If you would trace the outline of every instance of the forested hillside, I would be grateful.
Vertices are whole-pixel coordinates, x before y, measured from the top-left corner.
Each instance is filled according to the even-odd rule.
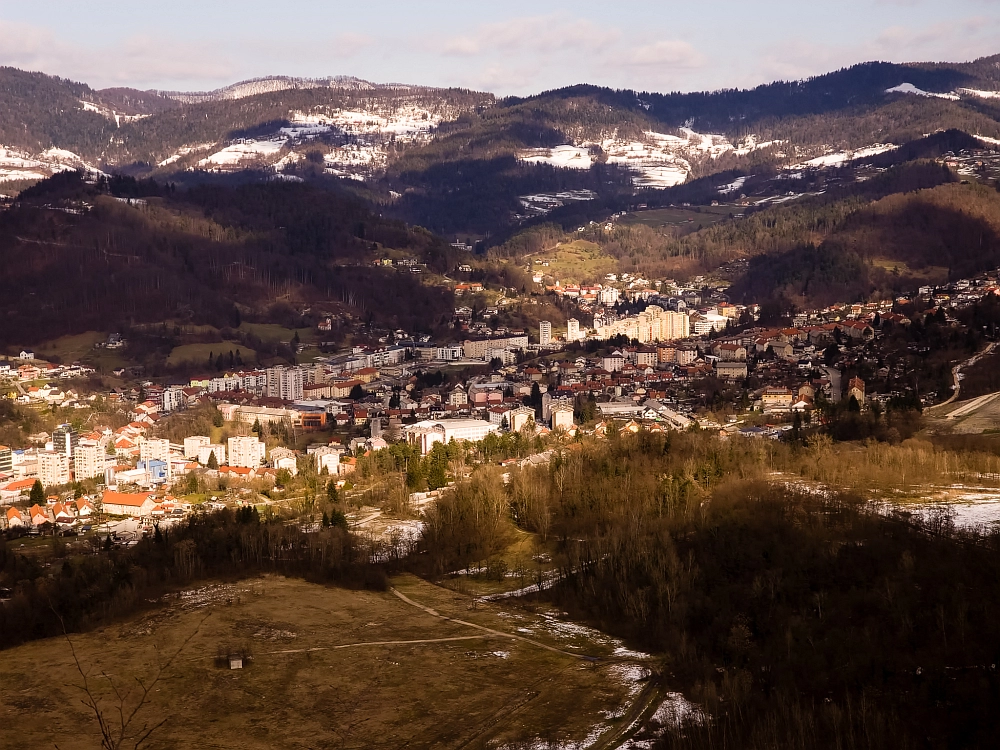
[[[220,326],[237,325],[241,313],[267,320],[269,307],[277,301],[303,306],[327,302],[357,316],[412,330],[429,330],[451,314],[451,291],[422,284],[413,274],[372,267],[370,260],[389,249],[402,250],[441,271],[452,267],[456,251],[435,236],[377,216],[358,198],[301,183],[260,182],[239,187],[205,186],[184,192],[124,178],[90,184],[75,172],[61,174],[23,193],[18,205],[0,215],[0,313],[5,323],[0,329],[0,343],[30,344],[50,337],[90,330],[107,330],[127,324],[171,320]],[[115,194],[140,198],[131,204],[116,200]]]

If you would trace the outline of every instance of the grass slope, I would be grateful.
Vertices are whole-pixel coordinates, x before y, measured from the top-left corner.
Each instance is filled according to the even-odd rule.
[[[516,742],[538,737],[559,741],[583,741],[603,710],[612,710],[627,700],[628,690],[616,677],[614,664],[595,665],[523,642],[484,635],[481,631],[433,616],[388,593],[340,590],[274,576],[233,584],[215,584],[187,592],[140,617],[73,638],[76,651],[103,706],[111,707],[110,687],[100,674],[111,674],[119,685],[150,674],[191,637],[158,686],[141,720],[167,719],[148,747],[445,747]],[[96,723],[79,703],[81,679],[66,641],[58,637],[8,650],[0,662],[0,748],[90,748],[99,744]],[[439,612],[512,633],[510,618],[492,604],[470,611],[468,598],[406,576],[394,582],[407,597]],[[240,672],[215,665],[219,649],[252,647],[254,660]],[[586,643],[581,651],[607,652],[600,644]],[[537,618],[528,614],[523,625],[532,629]],[[420,643],[386,643],[394,641],[432,641]]]

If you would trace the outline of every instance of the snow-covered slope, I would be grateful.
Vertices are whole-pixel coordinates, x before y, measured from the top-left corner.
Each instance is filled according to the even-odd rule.
[[[249,167],[270,168],[280,172],[298,165],[305,151],[321,150],[326,171],[332,174],[364,179],[385,167],[390,149],[406,144],[424,143],[431,139],[434,130],[443,120],[455,117],[460,113],[447,105],[431,108],[414,102],[396,101],[390,104],[373,103],[370,109],[344,109],[322,108],[309,112],[292,112],[289,117],[290,125],[278,129],[267,137],[240,140],[206,148],[205,144],[185,146],[159,163],[159,167],[167,167],[194,153],[203,156],[187,168],[225,171]]]
[[[954,93],[935,93],[922,90],[910,83],[906,82],[885,90],[886,94],[896,93],[911,94],[926,97],[933,97],[952,100],[959,100],[960,96]]]
[[[51,148],[37,154],[32,154],[0,145],[0,184],[7,182],[44,179],[56,173],[73,169],[80,169],[93,173],[100,173],[98,169],[82,160],[77,154],[63,149]]]
[[[735,144],[722,135],[697,133],[689,128],[680,128],[677,135],[648,131],[644,132],[642,140],[624,139],[609,137],[596,141],[585,141],[579,144],[567,144],[548,149],[526,149],[518,153],[519,160],[530,163],[542,163],[562,168],[587,169],[603,157],[609,163],[628,167],[635,175],[635,185],[656,188],[669,187],[684,183],[692,172],[691,160],[698,158],[714,159],[724,154],[746,155],[752,151],[777,145],[776,141],[760,142],[752,135]]]

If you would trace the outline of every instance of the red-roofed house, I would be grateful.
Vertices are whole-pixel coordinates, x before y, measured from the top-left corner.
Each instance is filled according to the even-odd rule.
[[[153,498],[153,493],[144,492],[136,493],[120,493],[107,490],[103,493],[102,502],[104,511],[112,515],[141,517],[149,515],[155,505]]]
[[[12,507],[7,510],[6,517],[8,528],[16,528],[25,526],[24,517],[18,509]]]

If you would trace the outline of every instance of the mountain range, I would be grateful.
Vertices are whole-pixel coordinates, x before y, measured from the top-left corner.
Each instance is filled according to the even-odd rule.
[[[263,298],[277,283],[312,287],[302,300],[337,296],[320,260],[365,264],[387,248],[416,253],[444,274],[451,260],[444,239],[474,242],[491,257],[510,259],[518,234],[547,223],[566,233],[581,228],[606,252],[641,272],[708,271],[739,257],[763,256],[733,288],[746,297],[783,294],[804,303],[835,293],[858,297],[905,282],[855,270],[874,256],[873,236],[885,238],[898,219],[876,210],[865,215],[882,229],[868,234],[857,225],[864,201],[887,201],[906,215],[914,186],[941,198],[948,216],[962,208],[961,192],[996,183],[987,170],[966,187],[970,174],[918,166],[923,160],[1000,145],[1000,55],[965,63],[865,63],[804,81],[777,82],[752,89],[693,93],[653,93],[578,85],[521,98],[499,98],[487,92],[368,82],[346,76],[310,79],[277,76],[245,81],[210,92],[141,91],[127,88],[101,89],[35,72],[0,68],[0,193],[20,197],[0,222],[0,253],[10,254],[7,298],[28,287],[41,296],[52,269],[38,258],[62,253],[54,247],[91,246],[107,267],[114,267],[114,236],[153,239],[161,229],[183,275],[199,276],[199,253],[214,267],[242,252],[255,282],[236,291],[216,275],[212,283],[228,292],[221,297],[193,282],[168,293],[169,305],[202,309],[214,321]],[[591,225],[643,207],[732,203],[734,218],[708,228],[608,229],[604,235]],[[155,316],[155,308],[137,299],[118,310],[93,302],[90,325],[106,326],[132,309],[139,320]],[[997,236],[992,196],[988,192],[974,199],[981,245]],[[434,327],[451,303],[445,298],[430,305],[424,319],[416,308],[392,311],[389,317]],[[925,251],[882,242],[891,261],[945,268]],[[142,217],[115,209],[103,196],[148,200],[166,212]],[[207,211],[205,203],[216,207],[196,238],[174,218]],[[172,264],[145,251],[129,253],[126,274],[140,274],[145,264]],[[976,267],[964,249],[949,246],[946,272]],[[298,240],[280,235],[294,218],[312,227]],[[253,215],[266,194],[284,208]],[[70,171],[81,181],[51,183],[51,177]],[[816,277],[816,267],[839,280],[832,287]],[[309,208],[297,214],[288,204],[293,194]],[[58,314],[45,325],[45,336],[58,333]],[[87,206],[86,218],[74,218],[77,204]],[[807,248],[822,247],[822,263]],[[837,217],[819,228],[817,216]],[[842,269],[828,259],[851,259]]]

